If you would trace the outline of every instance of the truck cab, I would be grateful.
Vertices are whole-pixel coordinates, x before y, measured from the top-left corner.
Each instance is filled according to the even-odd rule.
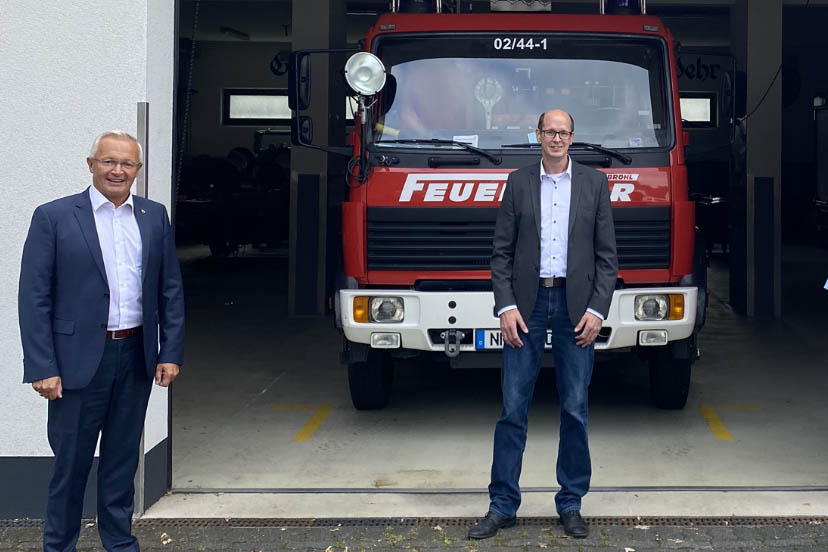
[[[335,316],[346,341],[341,360],[347,365],[352,399],[357,408],[382,408],[390,398],[394,360],[417,355],[446,355],[454,360],[466,355],[491,355],[503,346],[495,313],[489,270],[494,224],[508,173],[540,161],[540,146],[534,137],[540,114],[555,107],[572,114],[575,134],[570,157],[606,173],[610,190],[620,269],[610,311],[595,346],[597,351],[639,355],[649,361],[653,402],[663,408],[683,408],[688,394],[691,364],[697,357],[696,336],[702,325],[706,296],[706,260],[695,239],[694,205],[688,198],[687,175],[672,35],[657,18],[644,15],[565,15],[537,12],[469,14],[425,13],[392,13],[380,16],[364,40],[364,50],[350,58],[344,70],[360,107],[351,141],[347,198],[342,207],[342,272],[337,291]],[[301,116],[301,83],[307,83],[309,71],[305,53],[294,53],[292,98],[296,111],[294,143],[312,147],[311,122]]]

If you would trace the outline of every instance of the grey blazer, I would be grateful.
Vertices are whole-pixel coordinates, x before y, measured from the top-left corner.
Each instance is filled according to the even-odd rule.
[[[572,160],[572,185],[568,235],[566,296],[571,323],[575,326],[589,307],[607,317],[616,281],[618,268],[615,235],[606,176],[600,172]],[[539,163],[512,172],[509,176],[495,226],[491,264],[492,281],[495,300],[495,314],[505,306],[516,305],[524,321],[531,316],[538,293],[540,269],[540,232],[541,228]]]

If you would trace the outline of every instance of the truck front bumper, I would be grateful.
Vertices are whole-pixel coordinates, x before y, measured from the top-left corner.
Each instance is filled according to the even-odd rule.
[[[499,319],[493,314],[494,300],[492,292],[422,292],[404,289],[351,289],[340,291],[341,319],[343,330],[348,341],[372,345],[372,335],[374,346],[397,347],[412,350],[440,352],[446,350],[445,337],[449,330],[459,330],[464,336],[459,342],[459,352],[469,352],[491,350],[494,336],[490,330],[499,330]],[[614,291],[611,307],[595,346],[597,350],[626,348],[639,345],[640,333],[646,331],[664,332],[666,343],[687,338],[692,334],[696,320],[697,287],[660,287],[656,288],[628,288]],[[641,321],[636,319],[634,309],[636,295],[679,294],[684,296],[684,312],[682,318],[675,320]],[[401,322],[358,322],[354,320],[354,297],[400,297],[404,305],[404,316]],[[390,339],[395,333],[399,338]]]

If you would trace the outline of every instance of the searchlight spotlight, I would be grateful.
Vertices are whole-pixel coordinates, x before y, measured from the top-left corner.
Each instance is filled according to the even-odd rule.
[[[345,77],[348,84],[354,91],[363,96],[371,96],[376,94],[384,88],[386,81],[386,71],[384,65],[377,56],[368,52],[360,52],[351,56],[348,60],[345,67]]]

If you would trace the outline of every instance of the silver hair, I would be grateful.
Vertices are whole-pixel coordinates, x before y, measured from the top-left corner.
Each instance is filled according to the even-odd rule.
[[[111,131],[106,131],[97,136],[93,142],[90,152],[89,157],[93,158],[97,155],[100,141],[105,138],[111,137],[130,140],[137,144],[139,151],[139,162],[143,163],[144,158],[143,153],[143,148],[136,138],[128,133],[120,130],[109,130]]]

